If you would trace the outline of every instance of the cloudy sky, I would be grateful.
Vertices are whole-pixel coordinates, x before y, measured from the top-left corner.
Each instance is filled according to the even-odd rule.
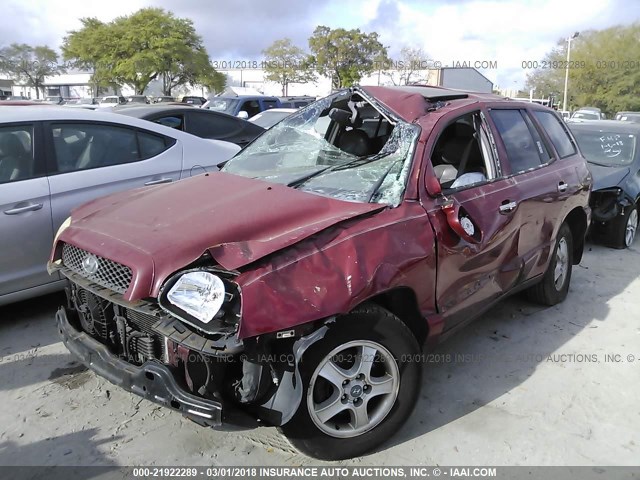
[[[142,7],[155,6],[170,10],[178,16],[192,19],[198,32],[203,37],[212,60],[250,60],[260,58],[260,52],[276,39],[288,37],[301,46],[306,47],[308,38],[316,25],[377,31],[394,58],[403,46],[421,47],[430,58],[448,66],[458,62],[496,61],[498,68],[482,70],[489,79],[504,88],[523,87],[526,71],[522,69],[522,61],[540,60],[559,40],[575,32],[640,21],[640,3],[636,0],[449,0],[316,0],[312,2],[292,0],[111,0],[107,2],[92,2],[85,0],[3,0],[0,34],[0,47],[13,42],[47,45],[58,48],[66,32],[79,27],[78,18],[92,16],[107,22],[117,16],[129,14]]]

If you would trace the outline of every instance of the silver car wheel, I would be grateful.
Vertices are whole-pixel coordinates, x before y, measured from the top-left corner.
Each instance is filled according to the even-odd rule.
[[[322,432],[335,438],[348,438],[361,435],[371,430],[383,421],[391,410],[397,398],[400,382],[399,368],[395,358],[384,346],[370,340],[358,340],[343,344],[334,349],[319,363],[312,376],[307,394],[307,406],[311,419]]]
[[[564,286],[569,266],[568,261],[569,257],[568,252],[568,245],[566,240],[563,236],[559,242],[556,251],[556,262],[554,272],[554,284],[557,291],[560,291]]]
[[[625,243],[626,247],[630,247],[633,244],[638,226],[638,211],[635,207],[629,214],[626,226],[625,237]]]

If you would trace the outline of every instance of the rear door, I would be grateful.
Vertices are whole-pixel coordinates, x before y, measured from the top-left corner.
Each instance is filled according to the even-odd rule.
[[[53,224],[54,230],[69,216],[71,209],[96,198],[119,191],[147,186],[169,183],[180,178],[182,166],[182,145],[174,139],[150,132],[124,126],[98,122],[49,122],[44,125],[45,134],[49,147],[48,162]]]
[[[49,186],[45,173],[41,136],[38,132],[41,125],[37,124],[17,124],[0,126],[0,296],[49,283],[57,278],[47,275],[46,265],[53,241],[53,233]]]
[[[544,273],[553,245],[563,210],[564,201],[570,194],[575,193],[576,182],[570,180],[575,177],[575,173],[562,168],[561,164],[557,162],[552,146],[528,111],[524,109],[491,108],[489,116],[496,130],[496,138],[507,154],[503,158],[503,169],[506,175],[516,183],[512,200],[519,213],[521,228],[518,237],[518,256],[523,268],[523,281]],[[570,189],[568,184],[574,184]]]

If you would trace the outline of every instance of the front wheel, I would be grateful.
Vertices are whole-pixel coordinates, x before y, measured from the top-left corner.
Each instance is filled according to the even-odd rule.
[[[531,287],[528,291],[530,299],[538,303],[551,306],[555,305],[563,301],[567,297],[572,272],[573,258],[573,240],[571,231],[567,224],[563,224],[558,233],[554,250],[548,267],[541,281],[537,284]]]
[[[635,205],[631,205],[624,210],[624,213],[611,222],[611,233],[613,247],[623,249],[628,248],[632,245],[635,238],[638,227],[639,220],[638,215],[638,210]]]
[[[359,308],[340,318],[323,339],[312,345],[303,356],[300,367],[304,389],[303,398],[295,415],[281,430],[294,446],[309,456],[326,460],[336,460],[355,457],[373,449],[396,432],[409,415],[416,401],[420,383],[420,349],[411,331],[394,315],[375,304]]]

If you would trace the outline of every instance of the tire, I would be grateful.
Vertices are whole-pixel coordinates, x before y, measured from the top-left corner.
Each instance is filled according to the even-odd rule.
[[[559,231],[549,265],[541,281],[530,288],[527,292],[530,299],[535,302],[546,305],[551,306],[555,305],[563,301],[567,296],[572,273],[573,257],[573,240],[571,231],[567,224],[563,223]]]
[[[358,308],[340,318],[321,340],[312,345],[304,354],[300,363],[303,389],[303,398],[294,416],[280,430],[298,450],[309,456],[324,460],[337,460],[356,457],[370,451],[393,435],[407,419],[414,407],[421,383],[420,348],[411,330],[394,315],[379,306],[369,304]],[[325,376],[333,377],[332,383]]]
[[[631,205],[625,209],[623,215],[621,215],[612,220],[609,229],[611,244],[614,248],[623,249],[630,247],[632,245],[635,238],[638,227],[638,209],[636,205]]]

